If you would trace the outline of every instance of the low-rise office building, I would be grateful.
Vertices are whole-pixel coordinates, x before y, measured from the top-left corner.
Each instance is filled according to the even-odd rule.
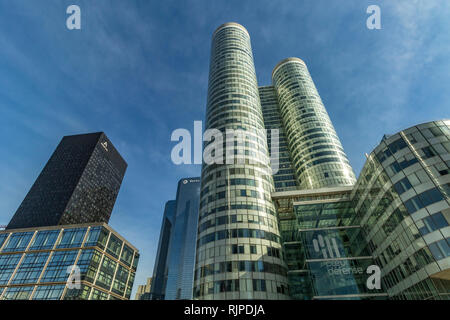
[[[139,258],[139,251],[105,223],[92,223],[72,225],[17,229],[11,229],[0,231],[0,300],[126,300],[130,297]]]

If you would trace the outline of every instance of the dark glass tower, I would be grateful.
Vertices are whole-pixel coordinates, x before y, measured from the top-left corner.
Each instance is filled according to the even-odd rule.
[[[171,236],[173,228],[175,216],[176,208],[176,200],[171,200],[167,202],[166,201],[163,219],[158,246],[157,255],[155,260],[155,264],[152,277],[151,296],[151,300],[164,300],[166,284],[167,282],[167,259]]]
[[[196,248],[200,192],[200,177],[195,178],[184,178],[179,181],[176,200],[169,201],[166,203],[162,225],[153,275],[153,281],[151,293],[152,300],[165,300],[192,299]]]
[[[193,291],[195,256],[197,240],[197,233],[199,213],[200,189],[200,177],[196,178],[191,178],[181,179],[178,184],[176,203],[176,209],[175,222],[171,238],[167,264],[168,272],[165,296],[165,300],[193,299]]]
[[[67,136],[63,138],[7,226],[7,229],[11,229],[97,222],[108,222],[126,170],[127,164],[104,133],[95,133]]]

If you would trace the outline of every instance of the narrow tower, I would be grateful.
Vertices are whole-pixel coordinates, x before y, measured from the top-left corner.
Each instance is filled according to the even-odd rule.
[[[281,61],[274,69],[272,73],[272,82],[277,92],[279,108],[292,158],[292,163],[300,189],[314,189],[326,187],[354,185],[356,179],[340,141],[304,62],[298,58],[288,58]]]
[[[198,240],[194,288],[194,299],[288,299],[286,270],[281,254],[281,247],[277,219],[274,206],[271,200],[271,193],[274,189],[270,166],[263,160],[268,158],[267,142],[264,136],[256,135],[255,130],[264,130],[264,125],[249,35],[244,27],[236,23],[226,23],[218,28],[213,35],[210,66],[206,121],[206,129],[218,129],[225,135],[226,130],[245,130],[245,144],[232,143],[233,154],[246,156],[243,162],[236,159],[231,163],[203,165]]]

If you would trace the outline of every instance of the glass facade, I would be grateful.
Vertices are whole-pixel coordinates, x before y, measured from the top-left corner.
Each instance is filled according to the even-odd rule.
[[[102,223],[97,224],[45,227],[30,229],[10,230],[0,231],[0,256],[0,300],[86,300],[129,299],[130,297],[139,256],[138,251],[108,226]],[[80,288],[69,288],[67,284],[72,266],[78,266],[80,273]]]
[[[108,223],[127,165],[103,132],[69,136],[63,138],[33,185],[6,228],[11,229],[98,222]]]
[[[426,123],[406,129],[394,135],[384,137],[382,141],[369,156],[352,194],[356,214],[355,223],[361,225],[367,247],[372,253],[376,262],[382,269],[382,280],[391,299],[450,299],[450,138],[450,120]]]
[[[228,159],[222,164],[204,164],[202,170],[199,227],[194,287],[194,299],[281,299],[288,298],[287,279],[283,274],[275,274],[260,268],[255,268],[257,264],[267,263],[278,268],[285,268],[282,256],[269,256],[268,251],[274,249],[280,251],[279,233],[276,215],[270,195],[274,189],[269,160],[269,153],[265,134],[261,135],[265,128],[258,89],[249,34],[245,28],[235,23],[225,23],[214,32],[212,43],[206,116],[206,129],[218,129],[228,138],[227,130],[240,130],[244,136],[238,141],[226,141],[227,156],[232,155],[232,160]],[[212,265],[215,269],[213,273],[206,272]],[[220,268],[226,265],[232,268]]]
[[[259,87],[259,93],[264,120],[265,127],[268,131],[267,136],[269,151],[272,158],[278,158],[279,169],[273,176],[275,191],[285,191],[298,189],[297,179],[295,178],[294,171],[292,164],[291,156],[278,106],[277,95],[274,86],[265,86],[263,87]],[[273,129],[278,129],[278,150],[272,150],[271,131]]]
[[[368,277],[367,268],[374,264],[370,251],[360,251],[356,253],[353,249],[353,243],[358,243],[363,240],[358,231],[361,227],[352,224],[355,215],[350,198],[351,187],[321,189],[317,191],[298,191],[290,195],[279,193],[274,194],[277,206],[281,211],[284,206],[291,209],[280,215],[280,226],[285,259],[288,267],[289,289],[292,298],[300,300],[321,299],[321,300],[338,299],[383,299],[387,296],[384,290],[369,290],[366,285]]]
[[[292,164],[300,189],[316,189],[326,187],[353,185],[356,181],[355,176],[330,119],[304,62],[297,58],[289,58],[280,62],[274,69],[272,75],[272,81],[277,93],[279,110],[292,158]]]
[[[175,221],[170,241],[170,246],[168,252],[167,268],[168,268],[167,284],[165,290],[165,300],[185,299],[193,299],[193,289],[195,261],[195,256],[197,241],[197,234],[200,192],[200,178],[186,178],[179,181],[177,192]]]
[[[166,202],[160,234],[156,259],[155,260],[155,264],[153,272],[151,291],[151,300],[164,300],[168,273],[168,269],[167,260],[171,238],[175,221],[176,207],[176,200],[173,200]]]

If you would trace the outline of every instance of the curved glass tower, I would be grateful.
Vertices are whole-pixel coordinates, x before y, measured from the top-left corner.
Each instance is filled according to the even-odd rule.
[[[314,189],[326,187],[354,185],[356,179],[340,141],[304,62],[298,58],[288,58],[281,61],[274,69],[272,73],[272,81],[277,93],[279,107],[291,154],[293,165],[300,189]]]
[[[283,260],[276,214],[271,198],[271,193],[274,189],[268,158],[268,151],[266,138],[256,131],[264,129],[264,125],[249,35],[244,27],[235,23],[226,23],[218,28],[213,35],[211,55],[206,120],[206,129],[218,129],[225,135],[227,130],[242,130],[245,134],[245,140],[236,142],[226,139],[227,148],[231,148],[231,154],[235,156],[233,161],[227,161],[222,164],[203,164],[202,177],[197,255],[194,285],[194,299],[288,299],[286,269]]]

